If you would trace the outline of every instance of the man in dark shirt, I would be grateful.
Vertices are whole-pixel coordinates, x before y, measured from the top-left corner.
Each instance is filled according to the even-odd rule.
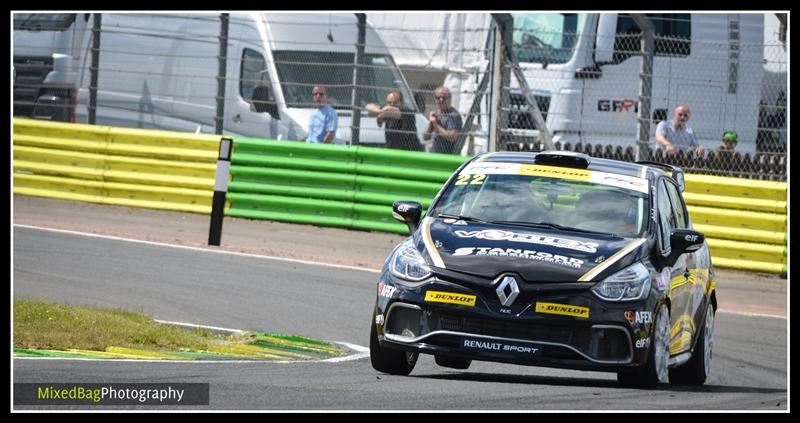
[[[417,129],[414,115],[414,111],[404,106],[402,94],[399,90],[393,90],[388,93],[385,106],[381,107],[374,103],[368,104],[365,108],[368,112],[369,116],[377,117],[377,123],[379,127],[385,123],[385,133],[386,147],[391,148],[418,151],[422,151],[423,147],[417,136]]]

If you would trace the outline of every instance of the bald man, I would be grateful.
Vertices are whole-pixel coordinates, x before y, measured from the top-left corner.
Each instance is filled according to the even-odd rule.
[[[674,111],[672,120],[660,122],[656,130],[656,139],[657,145],[663,148],[667,155],[674,155],[680,150],[694,150],[697,157],[703,156],[704,150],[698,141],[693,131],[687,124],[690,117],[690,111],[687,105],[679,105]]]

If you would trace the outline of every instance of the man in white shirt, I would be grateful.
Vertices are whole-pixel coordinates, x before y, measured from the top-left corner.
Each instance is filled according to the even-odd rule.
[[[697,157],[702,157],[704,153],[704,149],[699,143],[693,131],[687,124],[690,116],[690,112],[688,106],[684,105],[680,105],[674,110],[672,121],[664,121],[660,122],[656,130],[656,140],[657,146],[664,148],[667,155],[674,155],[680,150],[694,150]]]

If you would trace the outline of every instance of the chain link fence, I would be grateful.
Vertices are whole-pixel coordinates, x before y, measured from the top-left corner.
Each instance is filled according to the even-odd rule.
[[[786,26],[764,26],[770,15],[718,14],[661,14],[647,15],[655,29],[650,84],[643,77],[643,34],[630,15],[617,15],[614,33],[602,32],[602,22],[593,27],[580,17],[515,15],[512,48],[533,92],[535,101],[556,141],[555,148],[582,152],[593,156],[624,160],[656,160],[681,166],[696,173],[786,181],[787,109],[786,44],[777,37]],[[498,150],[539,150],[546,148],[528,103],[513,80],[503,91],[500,113],[505,126],[501,129]],[[704,149],[702,156],[689,150],[668,156],[655,142],[656,129],[660,121],[671,121],[674,108],[684,104],[692,110],[688,124]],[[725,132],[733,132],[738,141],[733,151],[723,149],[722,137]],[[646,135],[644,150],[637,145],[641,126]],[[581,35],[580,28],[593,28],[594,32]],[[609,50],[604,54],[599,50],[604,46]]]
[[[329,103],[338,111],[336,142],[386,146],[386,131],[404,136],[392,147],[413,150],[425,149],[423,138],[430,114],[440,107],[433,95],[437,87],[446,86],[463,121],[453,151],[467,155],[496,150],[539,150],[550,147],[623,160],[648,159],[677,164],[698,173],[779,180],[786,180],[788,97],[785,15],[765,14],[647,14],[655,30],[650,87],[642,76],[643,34],[632,15],[567,13],[513,14],[506,27],[492,14],[369,13],[360,29],[357,15],[345,13],[301,14],[230,14],[227,33],[222,34],[220,14],[159,14],[103,14],[99,26],[86,14],[14,14],[14,115],[56,120],[86,122],[96,113],[93,123],[211,133],[218,131],[235,135],[305,141],[310,117],[318,106],[310,93],[315,85],[326,85]],[[702,158],[689,151],[666,157],[654,142],[657,123],[670,119],[675,106],[686,103],[693,111],[689,123],[706,151]],[[391,91],[401,94],[403,124],[379,124],[368,104],[383,108]],[[725,131],[737,133],[736,151],[717,151]],[[640,152],[636,142],[643,127],[650,148]],[[100,64],[93,70],[92,53]],[[89,101],[94,91],[97,107]],[[220,41],[228,50],[221,55]],[[520,82],[515,69],[525,76]]]

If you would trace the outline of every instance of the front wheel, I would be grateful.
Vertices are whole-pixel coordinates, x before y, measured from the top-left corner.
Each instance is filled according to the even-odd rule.
[[[408,352],[381,347],[377,337],[377,330],[374,317],[373,317],[371,326],[370,343],[370,357],[371,363],[374,369],[385,373],[404,376],[410,374],[416,364],[418,357],[418,353]]]
[[[703,385],[710,373],[712,357],[715,313],[712,304],[707,305],[705,321],[698,336],[697,345],[689,361],[683,365],[675,369],[670,370],[669,377],[671,384],[687,385]]]
[[[668,382],[669,341],[670,323],[669,312],[665,304],[661,304],[657,310],[651,337],[651,345],[646,362],[641,368],[632,371],[618,372],[618,381],[620,385],[624,387],[645,388],[651,389],[656,387],[659,382]]]

